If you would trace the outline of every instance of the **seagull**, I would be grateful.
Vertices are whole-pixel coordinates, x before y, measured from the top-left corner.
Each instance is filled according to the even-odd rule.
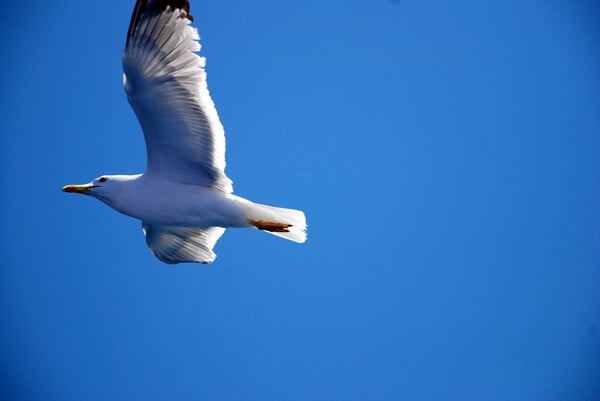
[[[86,184],[63,186],[64,192],[88,195],[98,199],[122,214],[141,220],[142,228],[148,247],[160,261],[170,264],[185,262],[212,263],[216,256],[212,249],[227,227],[252,227],[301,244],[306,240],[306,219],[303,211],[258,204],[233,194],[232,182],[225,173],[225,139],[224,130],[207,87],[205,67],[205,59],[197,54],[201,47],[197,30],[189,24],[193,23],[188,0],[137,0],[129,26],[123,58],[123,84],[128,100],[136,115],[144,134],[147,153],[147,165],[144,173],[135,175],[103,175]]]

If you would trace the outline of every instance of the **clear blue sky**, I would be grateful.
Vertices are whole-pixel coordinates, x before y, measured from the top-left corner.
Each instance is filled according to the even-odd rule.
[[[26,400],[589,400],[600,398],[600,21],[600,8],[591,1],[525,0],[502,2],[418,0],[193,1],[191,6],[208,61],[208,84],[228,136],[228,169],[237,193],[258,202],[304,209],[309,221],[309,241],[302,246],[252,230],[228,230],[217,245],[214,265],[163,265],[147,250],[139,222],[119,214],[93,199],[61,193],[63,184],[85,182],[101,174],[142,172],[146,163],[141,131],[121,86],[121,54],[134,1],[56,1],[12,2],[0,26],[2,105],[0,109],[1,147],[0,391],[3,399]]]

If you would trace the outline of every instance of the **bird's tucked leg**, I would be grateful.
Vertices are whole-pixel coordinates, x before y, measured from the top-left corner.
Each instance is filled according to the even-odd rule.
[[[291,224],[281,223],[271,221],[261,220],[257,220],[249,219],[248,221],[257,228],[261,230],[272,232],[289,232],[288,228],[293,226]]]

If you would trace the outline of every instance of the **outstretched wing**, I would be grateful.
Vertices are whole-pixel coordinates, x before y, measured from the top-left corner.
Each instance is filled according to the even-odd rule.
[[[195,228],[150,224],[143,222],[142,227],[146,240],[148,246],[158,259],[169,264],[174,264],[183,262],[212,263],[217,256],[212,250],[214,246],[226,229],[221,227]]]
[[[136,114],[144,133],[147,151],[147,174],[157,176],[175,182],[215,187],[227,193],[232,192],[231,180],[225,175],[225,141],[224,130],[208,90],[206,81],[205,60],[196,54],[201,48],[197,30],[189,25],[192,20],[188,0],[137,0],[131,19],[123,58],[124,86],[129,102]]]

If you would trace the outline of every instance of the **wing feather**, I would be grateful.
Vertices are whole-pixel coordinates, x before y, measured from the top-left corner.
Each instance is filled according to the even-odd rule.
[[[171,264],[186,262],[194,262],[208,264],[213,262],[217,255],[213,251],[213,247],[226,229],[221,227],[197,228],[157,225],[143,222],[142,227],[146,240],[148,246],[158,259],[166,263]]]
[[[191,19],[188,1],[148,0],[137,0],[131,20],[123,59],[124,85],[127,96],[144,132],[148,158],[146,174],[158,176],[171,181],[189,184],[212,186],[228,193],[232,192],[231,180],[225,175],[225,139],[224,130],[206,85],[205,59],[196,54],[201,48],[197,31],[189,25]]]

